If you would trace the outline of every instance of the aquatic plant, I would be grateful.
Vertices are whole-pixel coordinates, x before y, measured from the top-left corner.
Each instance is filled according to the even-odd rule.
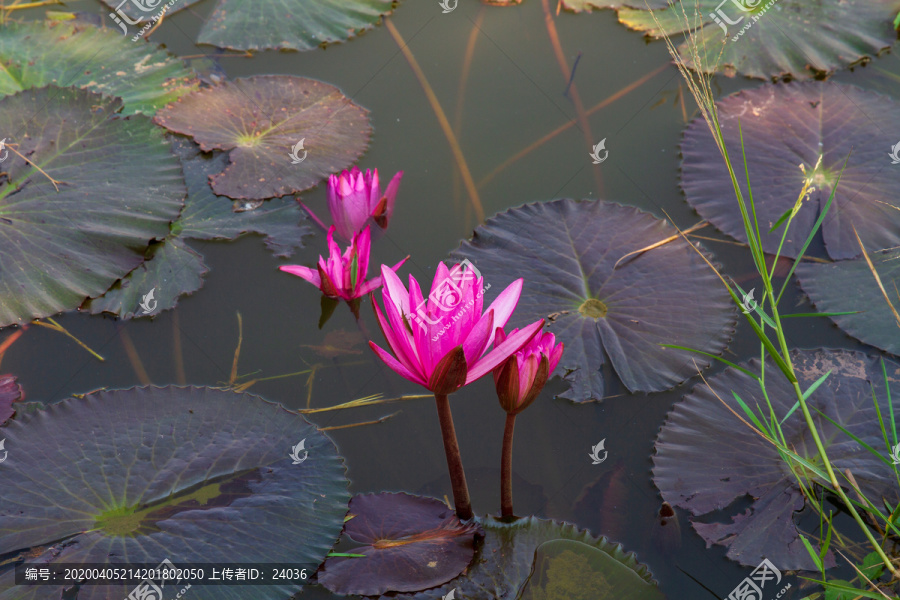
[[[298,265],[283,265],[278,269],[302,278],[316,286],[329,298],[339,298],[348,302],[358,318],[358,299],[370,293],[382,285],[382,275],[366,281],[371,249],[371,235],[369,226],[352,236],[352,242],[342,254],[338,245],[334,240],[335,226],[331,226],[328,231],[327,240],[329,255],[327,260],[320,255],[316,269]],[[389,268],[395,272],[409,257]]]
[[[385,230],[393,213],[395,200],[403,172],[399,172],[392,178],[383,194],[380,187],[377,168],[373,170],[367,169],[363,174],[356,165],[350,171],[346,170],[337,175],[331,174],[328,181],[328,208],[338,235],[346,241],[350,240],[366,226],[374,224],[378,227],[375,236]],[[327,229],[320,219],[308,208],[302,205],[323,229]]]
[[[462,520],[469,520],[473,515],[449,404],[448,395],[486,375],[510,357],[534,336],[545,323],[542,319],[511,335],[487,351],[494,342],[495,329],[506,324],[516,307],[522,290],[523,279],[512,282],[483,312],[483,279],[464,264],[458,264],[449,269],[442,263],[438,263],[430,294],[424,297],[416,279],[410,274],[408,291],[393,270],[382,264],[384,313],[373,297],[372,303],[383,334],[393,355],[370,340],[369,345],[388,367],[404,378],[425,387],[435,396],[457,513]]]
[[[501,516],[506,517],[513,517],[512,478],[512,455],[514,428],[516,415],[526,409],[538,396],[561,359],[565,345],[555,343],[555,336],[547,331],[536,335],[532,339],[494,370],[494,379],[500,405],[507,414],[503,440],[501,467]],[[507,338],[502,328],[497,327],[495,338],[500,344]],[[519,329],[513,329],[510,335],[517,333]]]

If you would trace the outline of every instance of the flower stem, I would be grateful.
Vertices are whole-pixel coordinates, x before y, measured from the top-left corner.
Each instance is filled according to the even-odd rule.
[[[516,415],[507,413],[502,446],[501,471],[501,517],[513,517],[513,510],[512,481],[512,455],[514,428]]]
[[[435,397],[452,488],[457,517],[461,520],[469,520],[474,516],[472,510],[468,489],[452,417],[448,396],[441,394],[435,394]]]

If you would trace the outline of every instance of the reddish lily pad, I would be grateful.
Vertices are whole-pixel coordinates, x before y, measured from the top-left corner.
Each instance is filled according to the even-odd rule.
[[[900,326],[863,256],[855,259],[826,264],[818,263],[802,263],[796,271],[801,287],[809,296],[814,305],[822,312],[831,313],[859,311],[855,313],[829,317],[846,333],[863,342],[895,355],[900,355]],[[871,253],[870,258],[894,307],[900,311],[900,252],[900,247]]]
[[[17,412],[13,404],[21,400],[23,393],[21,387],[17,382],[15,376],[11,375],[2,375],[0,378],[0,426]]]
[[[281,75],[265,75],[240,79],[193,93],[159,111],[154,120],[171,131],[193,137],[203,151],[220,150],[229,151],[230,164],[223,172],[210,177],[213,192],[233,198],[259,200],[300,192],[317,184],[328,175],[349,167],[366,149],[371,131],[366,109],[355,104],[332,85],[301,77]],[[302,139],[304,152],[302,162],[294,164],[289,153]]]
[[[749,497],[753,503],[743,512],[730,511],[733,517],[724,523],[721,516],[708,523],[694,518],[693,526],[709,545],[718,544],[728,547],[727,557],[752,567],[766,558],[783,570],[817,570],[800,539],[795,519],[805,502],[794,475],[788,470],[778,452],[732,413],[744,414],[731,392],[736,393],[750,408],[767,407],[757,379],[732,368],[699,385],[673,409],[657,440],[653,472],[656,484],[666,502],[690,511],[696,517],[727,509],[736,501]],[[832,373],[807,401],[835,473],[850,469],[863,492],[877,504],[884,497],[894,504],[898,501],[895,475],[888,459],[874,455],[814,410],[813,406],[876,450],[885,447],[872,396],[873,389],[883,416],[889,413],[880,359],[857,352],[838,350],[792,351],[792,359],[801,389],[806,390],[825,373]],[[799,408],[781,425],[787,446],[812,463],[822,464]],[[772,363],[766,365],[766,385],[777,419],[783,419],[797,400],[792,387]],[[884,360],[891,387],[900,387],[900,364]],[[759,373],[759,361],[755,359],[744,365],[750,372]],[[900,412],[900,396],[893,394],[894,413]],[[829,554],[825,564],[834,566],[834,558]],[[817,482],[817,476],[810,470],[808,477]],[[710,463],[710,457],[716,457],[714,467]]]
[[[573,385],[563,396],[577,402],[604,397],[604,380],[601,371],[607,357],[626,388],[632,391],[659,391],[670,388],[709,364],[702,356],[662,347],[663,343],[695,348],[714,354],[722,352],[733,328],[735,309],[714,272],[682,238],[617,262],[628,254],[677,234],[677,230],[639,209],[602,201],[577,201],[566,199],[521,206],[496,215],[477,229],[471,242],[464,242],[453,256],[470,260],[491,287],[502,291],[513,279],[525,278],[522,294],[509,326],[518,328],[541,318],[548,319],[548,328],[567,349],[555,372]]]
[[[812,176],[815,188],[794,218],[781,255],[796,258],[829,197],[846,158],[850,156],[821,231],[827,253],[833,259],[850,258],[861,254],[853,229],[854,225],[867,249],[880,249],[900,245],[900,171],[891,167],[888,153],[896,142],[895,133],[882,124],[900,122],[900,104],[889,97],[849,85],[830,82],[809,82],[766,86],[733,94],[718,103],[719,120],[744,198],[749,201],[741,152],[740,124],[764,251],[776,253],[783,229],[767,233],[782,215],[793,206],[807,176]],[[708,127],[703,119],[696,119],[687,127],[682,144],[682,185],[689,203],[706,219],[727,234],[746,243],[740,211],[729,176]],[[821,166],[814,170],[821,155]]]
[[[390,591],[409,592],[435,587],[453,579],[465,569],[474,555],[474,543],[477,526],[462,523],[447,505],[436,499],[402,493],[356,495],[350,502],[350,519],[344,527],[344,536],[365,545],[353,549],[351,553],[364,554],[365,558],[330,557],[324,564],[324,572],[319,572],[318,581],[331,591],[342,594],[376,595]]]

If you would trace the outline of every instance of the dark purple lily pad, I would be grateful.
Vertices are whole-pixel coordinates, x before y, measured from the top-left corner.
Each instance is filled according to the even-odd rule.
[[[391,591],[410,592],[431,588],[442,584],[458,576],[472,560],[477,526],[462,523],[447,505],[436,499],[402,493],[380,493],[354,496],[350,502],[350,519],[344,527],[344,537],[365,545],[350,550],[356,554],[364,554],[366,558],[329,557],[319,575],[317,581],[332,591],[341,594],[376,595]]]
[[[766,558],[783,570],[817,570],[802,543],[795,521],[805,502],[796,481],[773,446],[752,431],[720,402],[706,384],[701,384],[672,410],[657,439],[653,470],[655,483],[666,501],[699,516],[724,509],[748,497],[753,500],[747,511],[734,513],[729,522],[705,522],[694,518],[693,526],[707,543],[727,546],[729,558],[753,567]],[[885,448],[872,396],[873,387],[883,415],[888,414],[884,380],[878,358],[843,350],[792,351],[792,360],[803,391],[830,370],[831,374],[808,400],[813,417],[836,473],[850,468],[862,491],[876,503],[885,497],[893,504],[897,502],[896,479],[890,463],[873,455],[815,411],[813,406],[875,449]],[[738,415],[745,416],[732,394],[733,390],[750,408],[766,407],[758,382],[747,374],[732,368],[709,379],[709,385]],[[799,408],[782,426],[787,446],[813,464],[822,465]],[[777,418],[782,419],[797,400],[792,387],[773,364],[767,364],[766,386]],[[900,364],[884,361],[891,387],[900,384]],[[759,373],[758,359],[744,365],[752,372]],[[900,412],[900,397],[894,394],[894,413]],[[815,473],[807,472],[811,481],[819,481]],[[834,566],[834,558],[828,554],[826,564]]]
[[[818,310],[829,313],[861,311],[856,314],[843,315],[830,317],[843,331],[860,341],[896,355],[900,355],[900,327],[872,273],[863,257],[827,264],[817,263],[802,263],[797,269],[796,273],[801,286]],[[900,310],[900,295],[897,290],[900,286],[900,248],[871,253],[870,258],[895,308]]]
[[[318,184],[327,175],[350,167],[366,149],[371,131],[366,109],[355,104],[332,85],[308,78],[283,75],[265,75],[239,79],[193,93],[159,111],[153,121],[172,131],[193,137],[203,151],[228,150],[229,165],[221,173],[210,176],[213,192],[237,199],[261,200],[299,192]],[[291,154],[293,148],[302,141],[303,154],[297,153],[302,162],[294,163]]]
[[[21,386],[17,383],[15,375],[2,375],[0,378],[0,426],[17,412],[13,404],[22,398],[22,391]]]
[[[764,251],[776,253],[783,229],[767,232],[787,210],[794,206],[806,177],[799,165],[813,178],[815,189],[796,214],[781,255],[796,258],[829,196],[846,158],[850,157],[821,230],[827,254],[834,259],[851,258],[861,253],[853,231],[854,225],[866,247],[875,250],[900,245],[900,200],[895,191],[900,188],[900,169],[891,168],[889,155],[897,134],[883,124],[900,122],[900,103],[886,96],[848,85],[831,82],[810,82],[785,85],[767,85],[733,94],[718,103],[719,121],[745,200],[749,203],[738,128],[740,122]],[[732,182],[706,123],[699,117],[688,126],[682,144],[682,185],[689,203],[706,219],[733,238],[747,242]],[[820,156],[824,157],[818,170],[813,170]]]
[[[509,326],[518,328],[542,318],[548,319],[548,327],[567,348],[555,373],[573,385],[563,396],[577,402],[604,397],[604,381],[601,370],[608,356],[614,369],[628,390],[650,392],[670,388],[708,365],[708,360],[689,352],[663,348],[664,343],[699,349],[713,354],[722,353],[734,325],[735,310],[719,279],[695,251],[682,238],[617,263],[623,256],[677,234],[675,229],[653,216],[637,209],[603,201],[560,200],[530,204],[499,213],[477,229],[471,242],[464,242],[452,256],[469,259],[496,293],[518,278],[524,278],[524,289]]]
[[[101,392],[52,404],[43,410],[17,418],[2,429],[8,458],[1,467],[3,501],[0,505],[0,555],[29,554],[35,562],[82,564],[160,563],[167,558],[174,564],[196,562],[294,563],[312,568],[323,560],[340,533],[349,498],[344,462],[331,439],[300,415],[253,395],[205,388],[149,387],[121,391]],[[256,586],[208,585],[191,587],[190,595],[200,600],[284,599],[302,590],[297,584],[271,584]],[[0,565],[0,600],[42,600],[61,597],[62,586],[22,587],[14,584],[12,564]],[[78,600],[126,598],[134,585],[82,585]],[[303,440],[306,456],[300,465],[291,459],[292,448]]]

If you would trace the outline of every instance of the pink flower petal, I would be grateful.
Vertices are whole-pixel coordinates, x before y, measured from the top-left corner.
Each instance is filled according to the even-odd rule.
[[[407,368],[407,370],[417,375],[425,380],[424,372],[414,351],[411,344],[411,335],[401,323],[401,329],[392,328],[390,315],[387,317],[382,313],[373,296],[372,300],[375,313],[383,334],[390,348],[396,356],[397,360]],[[394,308],[389,303],[386,307],[389,311]]]
[[[469,369],[466,382],[468,384],[487,374],[517,351],[530,340],[542,328],[544,323],[542,319],[507,337],[505,341],[497,346],[474,365],[469,365]]]
[[[495,327],[504,327],[508,321],[518,302],[522,289],[524,280],[521,278],[512,282],[491,304],[487,310],[494,309],[494,323]],[[489,342],[493,342],[493,334]]]
[[[307,267],[299,265],[285,265],[278,268],[281,269],[280,270],[302,278],[316,286],[317,288],[321,288],[321,280],[317,271]]]
[[[427,382],[411,372],[390,354],[371,341],[368,343],[375,353],[384,361],[386,365],[398,374],[408,380],[427,387]]]
[[[491,335],[490,335],[493,328],[493,321],[494,315],[493,311],[488,311],[469,332],[463,344],[466,361],[468,365],[476,364],[478,360],[483,354]]]

